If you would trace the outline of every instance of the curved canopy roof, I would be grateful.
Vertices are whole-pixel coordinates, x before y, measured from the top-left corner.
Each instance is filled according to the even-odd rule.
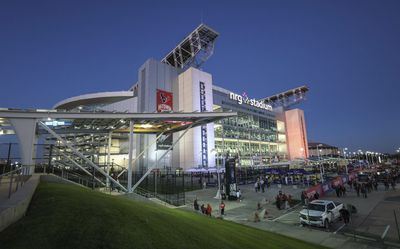
[[[101,104],[109,104],[127,99],[134,97],[134,91],[116,91],[114,92],[105,92],[86,94],[68,98],[57,103],[53,108],[56,109],[63,109],[68,110],[81,106]]]

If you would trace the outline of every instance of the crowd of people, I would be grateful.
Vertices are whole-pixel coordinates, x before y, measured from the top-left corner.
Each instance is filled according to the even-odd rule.
[[[266,177],[265,175],[265,179],[263,176],[259,176],[256,181],[254,185],[255,191],[256,192],[260,192],[260,190],[263,194],[265,192],[265,188],[269,188],[270,186],[270,182],[267,175]]]
[[[205,204],[203,204],[200,206],[197,199],[195,199],[194,202],[193,206],[195,211],[198,212],[200,212],[205,215],[211,217],[212,213],[212,207],[210,203],[206,204],[208,205],[206,207]],[[225,204],[222,200],[219,206],[220,214],[221,216],[225,215]]]
[[[378,189],[379,183],[383,184],[385,191],[388,191],[391,185],[393,191],[396,187],[396,183],[400,180],[398,172],[394,171],[392,171],[388,173],[383,177],[378,177],[380,176],[376,173],[375,173],[369,176],[365,180],[361,182],[354,179],[354,180],[348,182],[350,189],[354,189],[356,192],[358,197],[368,198],[368,193],[370,193],[373,191],[377,191]]]
[[[284,209],[288,209],[292,204],[292,196],[289,194],[287,195],[281,191],[279,191],[279,192],[275,198],[276,202],[276,206],[279,210]]]

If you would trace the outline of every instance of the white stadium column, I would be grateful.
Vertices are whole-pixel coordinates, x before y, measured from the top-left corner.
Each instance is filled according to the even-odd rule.
[[[37,140],[36,133],[35,135],[36,128],[36,124],[37,120],[32,118],[31,119],[19,118],[11,118],[10,121],[14,129],[16,134],[19,141],[20,154],[21,158],[21,162],[23,166],[30,166],[28,173],[33,175],[34,171],[34,162],[33,158],[34,152],[34,145]]]

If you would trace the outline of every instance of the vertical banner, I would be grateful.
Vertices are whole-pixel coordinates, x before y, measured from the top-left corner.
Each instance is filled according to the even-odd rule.
[[[173,134],[165,134],[161,135],[159,139],[157,140],[156,147],[157,150],[168,150],[172,146],[173,140]]]
[[[168,92],[163,90],[157,89],[156,92],[156,98],[157,112],[168,112],[173,110],[173,96],[172,92]]]
[[[236,175],[236,159],[231,157],[229,158],[227,158],[225,164],[225,169],[226,189],[226,194],[229,200],[234,200],[237,198],[237,194],[238,188],[237,190]]]

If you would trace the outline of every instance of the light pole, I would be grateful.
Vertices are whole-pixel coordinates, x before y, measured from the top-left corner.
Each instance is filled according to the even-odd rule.
[[[347,164],[346,151],[348,150],[347,146],[346,148],[343,148],[343,156],[345,160],[345,169],[347,175],[348,173],[348,168]]]
[[[318,160],[318,164],[320,168],[320,171],[321,183],[325,182],[324,181],[323,176],[323,172],[322,167],[323,167],[320,163],[320,153],[319,146],[323,146],[322,144],[318,144],[317,147]]]
[[[221,200],[221,193],[220,176],[220,169],[218,161],[219,161],[218,154],[218,152],[214,149],[212,149],[211,152],[214,152],[216,159],[217,157],[216,163],[218,184],[218,189],[215,197],[214,198]]]

